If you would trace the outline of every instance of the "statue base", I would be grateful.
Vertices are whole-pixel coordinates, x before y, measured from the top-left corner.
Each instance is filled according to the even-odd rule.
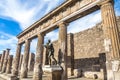
[[[43,70],[44,74],[45,75],[44,80],[61,80],[62,70],[62,68],[61,67],[57,65],[51,65],[53,66],[48,65],[44,65],[46,66],[43,66]]]

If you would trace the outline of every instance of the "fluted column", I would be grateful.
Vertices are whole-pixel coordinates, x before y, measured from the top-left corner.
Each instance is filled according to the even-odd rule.
[[[17,76],[19,71],[18,70],[20,57],[21,51],[21,44],[17,44],[16,54],[14,59],[13,62],[14,60],[13,65],[12,74],[13,76]]]
[[[58,25],[59,27],[59,48],[61,49],[58,49],[62,51],[59,51],[63,54],[62,59],[63,63],[62,67],[63,67],[62,80],[67,80],[67,24],[63,22]]]
[[[23,58],[21,69],[20,78],[27,78],[28,68],[28,63],[29,57],[30,45],[30,40],[26,40],[25,42],[25,46]]]
[[[0,62],[0,71],[2,71],[2,68],[3,64],[6,51],[4,49],[2,55]]]
[[[42,80],[42,70],[43,56],[43,46],[44,40],[44,36],[41,32],[38,36],[37,49],[36,49],[35,62],[34,69],[33,80]]]
[[[113,0],[106,0],[102,2],[101,5],[101,10],[103,25],[103,27],[105,39],[104,42],[105,40],[105,49],[107,53],[107,61],[106,61],[107,75],[106,73],[107,77],[105,77],[105,80],[119,80],[120,78],[119,76],[117,77],[115,76],[119,75],[120,75],[119,73],[118,70],[119,72],[120,66],[119,67],[120,63],[120,43],[119,32],[117,23],[114,9],[114,5],[112,4],[114,4]],[[114,72],[118,72],[118,73],[116,73]]]
[[[2,70],[3,74],[6,70],[8,59],[9,54],[10,50],[11,49],[7,49],[5,55],[3,65]]]
[[[106,50],[108,46],[108,52],[110,52],[111,59],[119,59],[120,57],[120,43],[119,32],[117,23],[114,9],[113,0],[106,0],[102,2],[101,5],[101,11],[103,22],[103,26],[105,37],[105,43],[107,44],[106,48]]]
[[[23,59],[23,55],[21,53],[20,57],[19,66],[19,70],[21,70],[22,61]]]
[[[6,71],[7,74],[11,73],[11,69],[12,65],[13,55],[9,55],[8,57],[8,61]]]
[[[35,58],[35,54],[34,53],[30,53],[29,56],[28,69],[28,71],[33,71],[34,67],[34,64],[35,60],[34,62]]]

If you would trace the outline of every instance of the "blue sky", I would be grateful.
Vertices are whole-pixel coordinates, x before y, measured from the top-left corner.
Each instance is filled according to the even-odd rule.
[[[7,48],[11,48],[11,54],[15,54],[17,41],[16,35],[18,35],[18,34],[29,26],[36,21],[42,17],[54,8],[56,7],[65,1],[66,0],[34,0],[36,1],[30,0],[0,0],[0,52],[1,54],[3,49],[4,50]],[[75,21],[69,24],[68,31],[68,33],[73,32],[71,33],[75,33],[92,27],[101,21],[101,16],[100,10],[99,10],[95,12],[82,18]],[[56,30],[51,32],[46,35],[45,40],[49,39],[56,40],[58,37],[58,30]],[[120,16],[120,0],[114,0],[115,2],[115,11],[117,16]],[[36,44],[36,39],[34,39],[31,44],[31,52],[35,52]],[[24,49],[24,44],[22,50],[23,51]],[[87,26],[86,24],[87,22]],[[56,35],[57,33],[57,37]]]

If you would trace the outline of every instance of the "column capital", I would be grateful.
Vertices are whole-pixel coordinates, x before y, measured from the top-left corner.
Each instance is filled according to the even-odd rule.
[[[100,6],[106,5],[106,4],[110,3],[114,4],[114,1],[112,0],[102,0],[97,4]]]
[[[8,51],[12,49],[7,48],[6,50],[8,50]]]
[[[63,26],[68,26],[70,24],[66,22],[60,22],[59,24],[58,22],[58,27]]]
[[[37,37],[41,36],[45,36],[45,34],[44,33],[40,33],[36,35],[38,36]]]
[[[25,42],[29,41],[27,42],[29,42],[33,41],[30,39],[26,39]]]

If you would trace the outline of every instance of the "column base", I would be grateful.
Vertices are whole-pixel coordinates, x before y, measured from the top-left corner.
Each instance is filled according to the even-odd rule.
[[[16,76],[14,76],[11,74],[2,73],[4,74],[0,74],[0,76],[2,79],[9,80],[18,80],[18,77]]]
[[[61,80],[62,72],[62,68],[60,66],[54,65],[52,66],[46,65],[44,66],[43,67],[43,71],[45,76],[44,80]]]
[[[120,75],[119,77],[120,73],[120,60],[112,60],[110,61],[106,61],[107,73],[107,80],[120,80]]]

